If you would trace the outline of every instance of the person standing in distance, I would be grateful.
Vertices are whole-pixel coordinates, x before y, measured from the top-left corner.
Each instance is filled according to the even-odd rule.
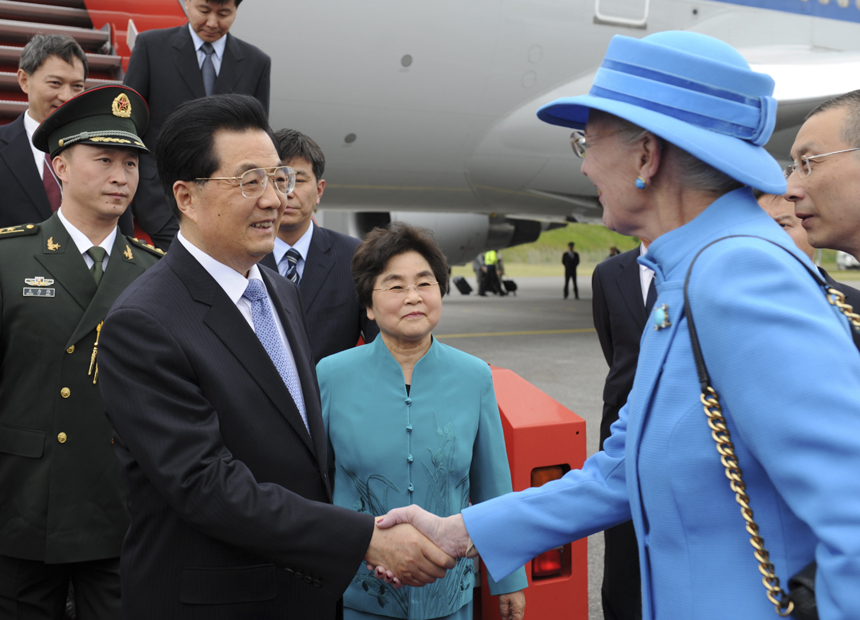
[[[160,177],[180,220],[180,231],[166,259],[128,289],[114,305],[105,322],[99,351],[104,363],[100,383],[131,508],[131,524],[123,546],[122,567],[124,620],[194,620],[289,617],[293,620],[334,620],[338,601],[363,561],[386,565],[376,559],[386,557],[412,586],[440,579],[455,562],[412,528],[394,529],[392,537],[374,527],[373,517],[333,506],[317,377],[297,288],[292,283],[257,262],[273,250],[278,225],[295,180],[294,172],[282,165],[263,105],[249,95],[217,95],[186,102],[165,123],[156,153]]]
[[[26,44],[21,53],[17,75],[19,85],[27,97],[28,109],[12,122],[0,128],[0,195],[3,199],[0,209],[0,228],[45,221],[59,208],[62,196],[61,185],[52,170],[49,156],[32,145],[32,137],[37,128],[51,112],[84,90],[88,69],[86,56],[75,40],[65,35],[49,35],[37,34]]]
[[[127,87],[108,86],[86,91],[51,112],[34,134],[33,143],[52,157],[53,170],[65,189],[61,206],[47,221],[4,228],[0,235],[0,497],[0,617],[50,620],[63,617],[70,581],[73,585],[78,620],[117,620],[121,617],[119,555],[130,517],[99,389],[101,360],[98,347],[102,323],[112,303],[128,285],[159,259],[161,252],[118,233],[117,221],[132,199],[138,182],[138,153],[145,148],[139,134],[145,130],[148,116],[144,99]],[[122,352],[133,357],[135,346]]]
[[[260,101],[268,114],[269,107],[271,58],[256,47],[229,34],[242,0],[185,0],[184,7],[188,17],[188,25],[143,32],[137,37],[124,81],[142,95],[150,105],[151,123],[143,141],[154,150],[157,146],[157,139],[168,116],[183,102],[215,94],[235,93],[251,95]],[[135,217],[156,246],[166,251],[178,230],[178,223],[171,210],[158,178],[154,159],[147,154],[141,158],[141,186],[132,207]]]
[[[313,214],[320,202],[325,188],[325,156],[317,143],[301,132],[290,129],[281,129],[276,134],[279,153],[285,165],[292,168],[296,175],[295,189],[287,196],[287,202],[278,231],[273,252],[260,262],[294,282],[301,292],[302,304],[308,324],[308,334],[315,364],[327,356],[354,347],[362,336],[365,342],[371,342],[379,332],[375,322],[367,318],[366,312],[359,306],[351,272],[351,261],[359,240],[319,226],[313,220]]]
[[[575,299],[579,299],[576,269],[580,261],[580,257],[578,253],[574,251],[574,242],[568,242],[568,251],[563,254],[562,259],[562,263],[565,269],[565,281],[563,293],[564,299],[567,299],[569,295],[569,281],[572,280]]]

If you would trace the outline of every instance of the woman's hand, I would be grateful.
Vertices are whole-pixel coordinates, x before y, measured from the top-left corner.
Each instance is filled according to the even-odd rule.
[[[521,590],[510,593],[499,595],[499,600],[501,616],[502,620],[522,620],[524,616],[524,611],[526,602],[524,592]]]

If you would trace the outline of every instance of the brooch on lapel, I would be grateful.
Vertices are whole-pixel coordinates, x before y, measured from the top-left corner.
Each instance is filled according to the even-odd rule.
[[[655,330],[659,330],[670,327],[671,325],[668,312],[669,309],[667,304],[661,304],[661,307],[655,308],[653,317],[654,327]]]

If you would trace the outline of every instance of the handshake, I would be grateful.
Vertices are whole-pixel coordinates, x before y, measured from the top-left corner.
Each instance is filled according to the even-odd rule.
[[[431,583],[445,576],[447,570],[455,566],[457,557],[475,558],[478,553],[470,538],[461,513],[444,518],[429,513],[416,505],[391,510],[386,516],[377,519],[369,548],[365,558],[368,570],[374,571],[375,576],[396,588],[403,585],[420,586]],[[524,616],[525,602],[523,590],[499,595],[500,612],[502,620],[522,620]]]
[[[442,518],[425,511],[416,505],[391,510],[386,516],[377,519],[369,548],[365,558],[368,570],[374,571],[376,577],[396,587],[404,585],[421,586],[431,583],[445,576],[447,570],[455,567],[455,559],[465,557],[473,558],[478,555],[465,527],[462,515],[458,514]]]

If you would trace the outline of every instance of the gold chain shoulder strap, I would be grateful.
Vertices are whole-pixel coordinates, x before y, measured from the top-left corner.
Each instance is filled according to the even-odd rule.
[[[860,331],[860,317],[846,301],[844,294],[833,287],[828,287],[819,274],[811,271],[809,267],[790,251],[777,243],[764,238],[750,235],[734,235],[713,241],[700,250],[694,258],[688,270],[684,287],[685,311],[702,391],[701,400],[714,441],[731,488],[740,507],[759,568],[769,601],[775,606],[776,613],[782,617],[788,617],[795,607],[787,592],[782,589],[754,517],[738,461],[717,393],[712,386],[704,362],[689,303],[688,288],[693,265],[701,253],[713,244],[730,237],[754,237],[776,245],[798,260],[825,290],[828,301],[842,312],[856,330]]]

